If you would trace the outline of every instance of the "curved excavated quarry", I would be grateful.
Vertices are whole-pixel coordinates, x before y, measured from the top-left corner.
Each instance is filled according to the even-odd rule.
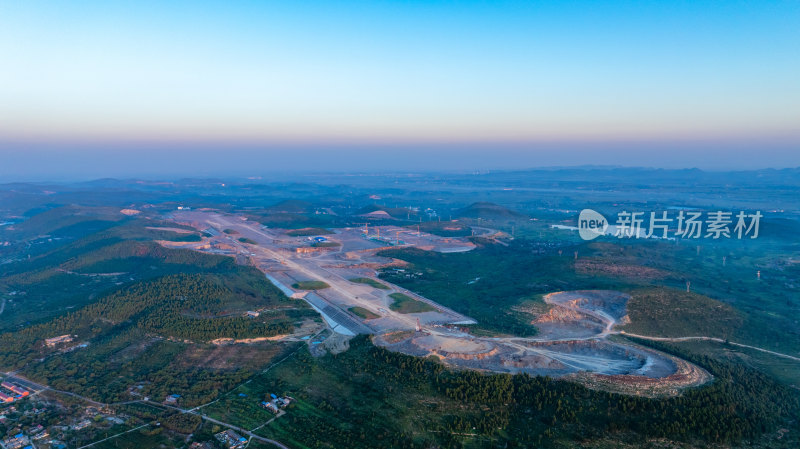
[[[552,293],[545,296],[545,300],[552,308],[532,321],[542,330],[536,338],[504,337],[500,338],[478,337],[447,327],[420,330],[402,339],[375,336],[376,343],[393,350],[417,356],[435,356],[450,366],[496,372],[521,373],[559,377],[569,376],[590,386],[628,393],[653,396],[675,394],[682,388],[700,385],[712,378],[706,371],[692,364],[660,352],[633,344],[611,341],[606,337],[616,333],[613,329],[616,324],[627,322],[626,307],[629,295],[614,291],[573,291]]]

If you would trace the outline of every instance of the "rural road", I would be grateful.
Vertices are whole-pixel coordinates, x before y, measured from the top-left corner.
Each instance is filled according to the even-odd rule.
[[[283,449],[289,449],[288,447],[277,441],[262,437],[247,430],[234,425],[217,420],[208,416],[192,410],[185,410],[180,408],[145,400],[138,400],[136,401],[129,401],[125,403],[148,403],[160,407],[164,407],[187,413],[198,415],[203,419],[240,432],[260,441],[274,445]],[[105,407],[113,405],[120,405],[124,403],[114,404],[107,404],[99,402],[78,394],[62,390],[58,390],[42,384],[34,382],[20,376],[6,372],[4,375],[8,381],[18,383],[24,387],[32,389],[51,391],[72,396],[83,400],[91,404],[101,407]],[[146,426],[150,424],[145,424],[134,429],[107,438],[104,440],[98,441],[82,447],[85,448],[101,442]]]
[[[277,441],[260,436],[250,431],[240,427],[227,423],[221,421],[204,414],[197,411],[182,409],[177,407],[151,401],[143,401],[141,402],[150,404],[155,406],[169,408],[183,413],[192,414],[198,416],[202,419],[228,428],[257,440],[277,446],[283,449],[289,449],[288,447]]]
[[[260,436],[253,433],[252,432],[242,428],[225,423],[209,417],[206,415],[200,414],[199,416],[203,419],[208,421],[214,423],[230,428],[235,431],[239,432],[252,438],[266,443],[274,445],[283,449],[289,449],[288,447],[277,441]]]
[[[637,334],[627,333],[621,330],[618,334],[632,337],[655,341],[668,341],[675,342],[695,340],[712,341],[722,343],[726,343],[726,340],[720,338],[703,336],[675,337],[654,337],[641,335]],[[728,341],[727,344],[740,347],[747,348],[796,361],[800,361],[800,357],[797,357],[757,347],[749,345]]]
[[[100,407],[105,407],[109,405],[101,402],[95,401],[87,397],[71,392],[57,389],[32,381],[13,372],[0,373],[5,376],[7,381],[16,383],[27,389],[34,390],[39,390],[35,392],[37,393],[40,391],[50,391],[74,397],[85,401],[93,405]]]
[[[82,449],[87,448],[106,441],[113,439],[122,435],[128,433],[138,430],[145,427],[149,426],[150,424],[149,423],[131,429],[129,430],[106,438],[80,447],[77,449]]]

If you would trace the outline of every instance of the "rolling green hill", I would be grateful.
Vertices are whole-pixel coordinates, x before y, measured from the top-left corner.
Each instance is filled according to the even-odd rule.
[[[524,214],[494,203],[488,202],[476,202],[466,207],[458,210],[457,210],[454,216],[466,218],[496,220],[517,220],[527,218]]]
[[[630,291],[631,299],[627,305],[628,315],[631,322],[622,328],[627,332],[651,336],[667,337],[708,336],[726,339],[736,335],[744,322],[742,314],[729,305],[702,295],[669,288],[641,288]]]

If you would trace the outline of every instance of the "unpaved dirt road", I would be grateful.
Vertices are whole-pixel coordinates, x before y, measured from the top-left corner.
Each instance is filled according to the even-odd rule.
[[[789,359],[800,362],[800,357],[797,357],[777,352],[754,346],[728,341],[716,337],[698,336],[676,337],[655,337],[629,333],[622,331],[617,332],[617,334],[654,341],[661,341],[676,342],[696,340],[707,341],[712,341],[720,343],[726,343],[734,346],[751,349],[780,357]]]

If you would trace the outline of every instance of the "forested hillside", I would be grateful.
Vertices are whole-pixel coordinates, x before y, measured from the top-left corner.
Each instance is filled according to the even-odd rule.
[[[716,376],[712,383],[673,398],[649,399],[590,390],[573,382],[525,375],[485,374],[473,371],[451,370],[438,362],[396,353],[374,346],[364,337],[358,337],[346,353],[314,360],[307,353],[298,355],[271,375],[238,390],[252,395],[264,391],[280,391],[298,398],[301,402],[288,416],[269,428],[265,435],[302,447],[390,448],[420,448],[436,446],[447,448],[485,447],[573,447],[565,441],[583,441],[590,447],[599,447],[609,438],[609,447],[619,447],[620,442],[639,448],[650,438],[664,438],[697,447],[715,443],[738,445],[750,441],[761,441],[764,432],[784,426],[798,426],[796,418],[800,410],[800,398],[796,392],[754,369],[680,351],[676,347],[660,345],[660,349],[674,352],[703,366]]]
[[[162,247],[152,240],[185,235],[152,228],[152,221],[126,219],[97,231],[91,227],[84,229],[86,233],[73,239],[66,239],[48,250],[5,265],[0,281],[0,290],[8,299],[0,328],[0,371],[20,370],[21,374],[54,387],[110,402],[131,399],[128,389],[139,384],[142,394],[158,396],[179,392],[187,404],[211,400],[220,392],[241,382],[274,357],[293,347],[289,344],[267,342],[247,349],[256,359],[245,359],[235,347],[226,353],[237,362],[224,364],[224,369],[210,367],[205,364],[219,365],[212,340],[260,338],[289,333],[305,320],[319,319],[316,313],[303,302],[289,299],[253,267],[237,265],[233,258]],[[52,347],[45,344],[45,339],[68,334],[73,340]],[[249,309],[263,312],[257,317],[245,317]],[[196,354],[211,354],[205,361]]]

